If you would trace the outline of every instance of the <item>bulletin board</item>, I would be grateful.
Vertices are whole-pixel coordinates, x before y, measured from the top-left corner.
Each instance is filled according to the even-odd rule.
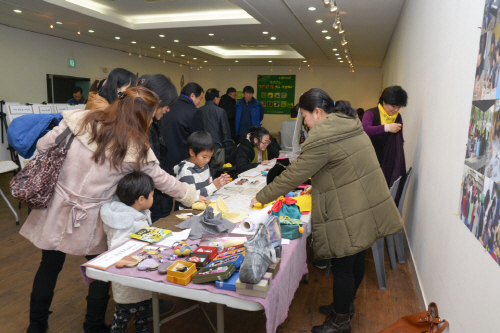
[[[284,114],[289,115],[295,103],[295,89],[296,75],[258,75],[257,80],[257,96],[253,96],[261,102],[264,109],[264,114]]]

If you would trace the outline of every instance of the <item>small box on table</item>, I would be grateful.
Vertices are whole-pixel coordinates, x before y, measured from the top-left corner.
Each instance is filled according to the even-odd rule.
[[[243,255],[241,254],[236,254],[238,255],[233,255],[228,257],[212,261],[208,266],[211,266],[209,267],[225,264],[233,264],[237,270],[240,267],[244,259]]]
[[[231,277],[235,271],[235,267],[231,264],[226,264],[228,265],[223,265],[210,267],[206,267],[201,269],[193,275],[192,283],[200,283],[211,282],[219,280],[225,280]]]
[[[272,278],[274,279],[277,274],[278,273],[280,268],[281,258],[276,258],[276,263],[270,265],[266,272],[268,272],[272,273]]]
[[[272,278],[272,273],[266,272],[263,278],[258,283],[254,284],[246,283],[242,283],[239,278],[236,282],[236,292],[243,295],[259,297],[261,298],[265,298],[270,287],[271,282]]]
[[[218,252],[218,251],[217,247],[205,246],[199,246],[196,250],[191,253],[208,253],[209,255],[209,260],[212,261],[217,256]]]
[[[239,271],[237,271],[233,273],[233,274],[230,278],[223,281],[215,281],[216,287],[219,289],[223,289],[227,290],[236,291],[236,282],[239,278]]]
[[[192,276],[196,273],[196,265],[190,262],[178,260],[171,265],[167,270],[167,281],[174,283],[183,285],[187,285],[192,280]],[[179,267],[178,265],[187,267],[186,271],[178,271],[177,268]]]
[[[207,266],[210,261],[209,257],[210,255],[209,253],[205,253],[202,252],[198,253],[191,253],[187,259],[186,257],[186,261],[193,263],[195,263],[197,268],[202,268],[206,266]]]

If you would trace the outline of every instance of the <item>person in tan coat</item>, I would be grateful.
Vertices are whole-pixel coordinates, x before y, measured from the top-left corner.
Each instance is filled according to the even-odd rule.
[[[43,152],[55,143],[55,138],[69,127],[75,137],[60,172],[54,195],[46,209],[33,210],[21,229],[20,234],[30,240],[34,245],[42,250],[42,260],[34,280],[30,308],[30,325],[27,332],[45,332],[57,277],[63,266],[66,254],[84,256],[89,260],[107,250],[107,242],[99,212],[101,206],[105,203],[111,201],[118,182],[127,174],[135,170],[148,174],[153,179],[156,188],[180,201],[183,205],[188,206],[201,199],[191,187],[179,181],[161,169],[155,156],[150,147],[147,132],[153,118],[157,112],[158,100],[156,94],[143,87],[135,87],[125,91],[120,99],[116,99],[107,109],[100,111],[77,110],[64,112],[61,123],[37,142],[37,149]],[[87,312],[84,327],[84,332],[103,332],[110,329],[105,325],[104,318],[109,297],[109,282],[94,281],[89,286],[89,293],[87,299]]]
[[[365,133],[355,110],[345,101],[334,102],[322,89],[314,88],[300,96],[299,106],[306,125],[311,129],[307,138],[303,144],[299,157],[278,177],[260,191],[252,201],[252,206],[257,202],[268,203],[292,190],[310,178],[312,186],[312,227],[315,257],[319,259],[331,259],[334,278],[333,289],[334,302],[329,307],[330,312],[323,325],[313,327],[312,333],[351,333],[350,317],[354,314],[354,300],[356,292],[364,276],[365,264],[365,250],[373,245],[377,239],[399,232],[402,228],[402,220],[390,193],[370,139]]]

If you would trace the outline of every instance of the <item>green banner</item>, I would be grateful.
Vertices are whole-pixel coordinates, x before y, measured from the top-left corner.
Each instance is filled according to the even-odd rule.
[[[258,75],[257,88],[257,96],[254,96],[262,103],[265,114],[285,114],[289,115],[291,108],[293,108],[295,101],[295,87],[296,75]]]

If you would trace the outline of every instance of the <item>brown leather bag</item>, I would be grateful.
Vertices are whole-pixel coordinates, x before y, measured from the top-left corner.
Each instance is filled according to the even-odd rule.
[[[405,316],[401,318],[393,324],[378,333],[442,333],[448,326],[448,322],[440,318],[438,312],[438,306],[433,302],[429,304],[427,311]],[[438,326],[442,323],[441,327]]]

